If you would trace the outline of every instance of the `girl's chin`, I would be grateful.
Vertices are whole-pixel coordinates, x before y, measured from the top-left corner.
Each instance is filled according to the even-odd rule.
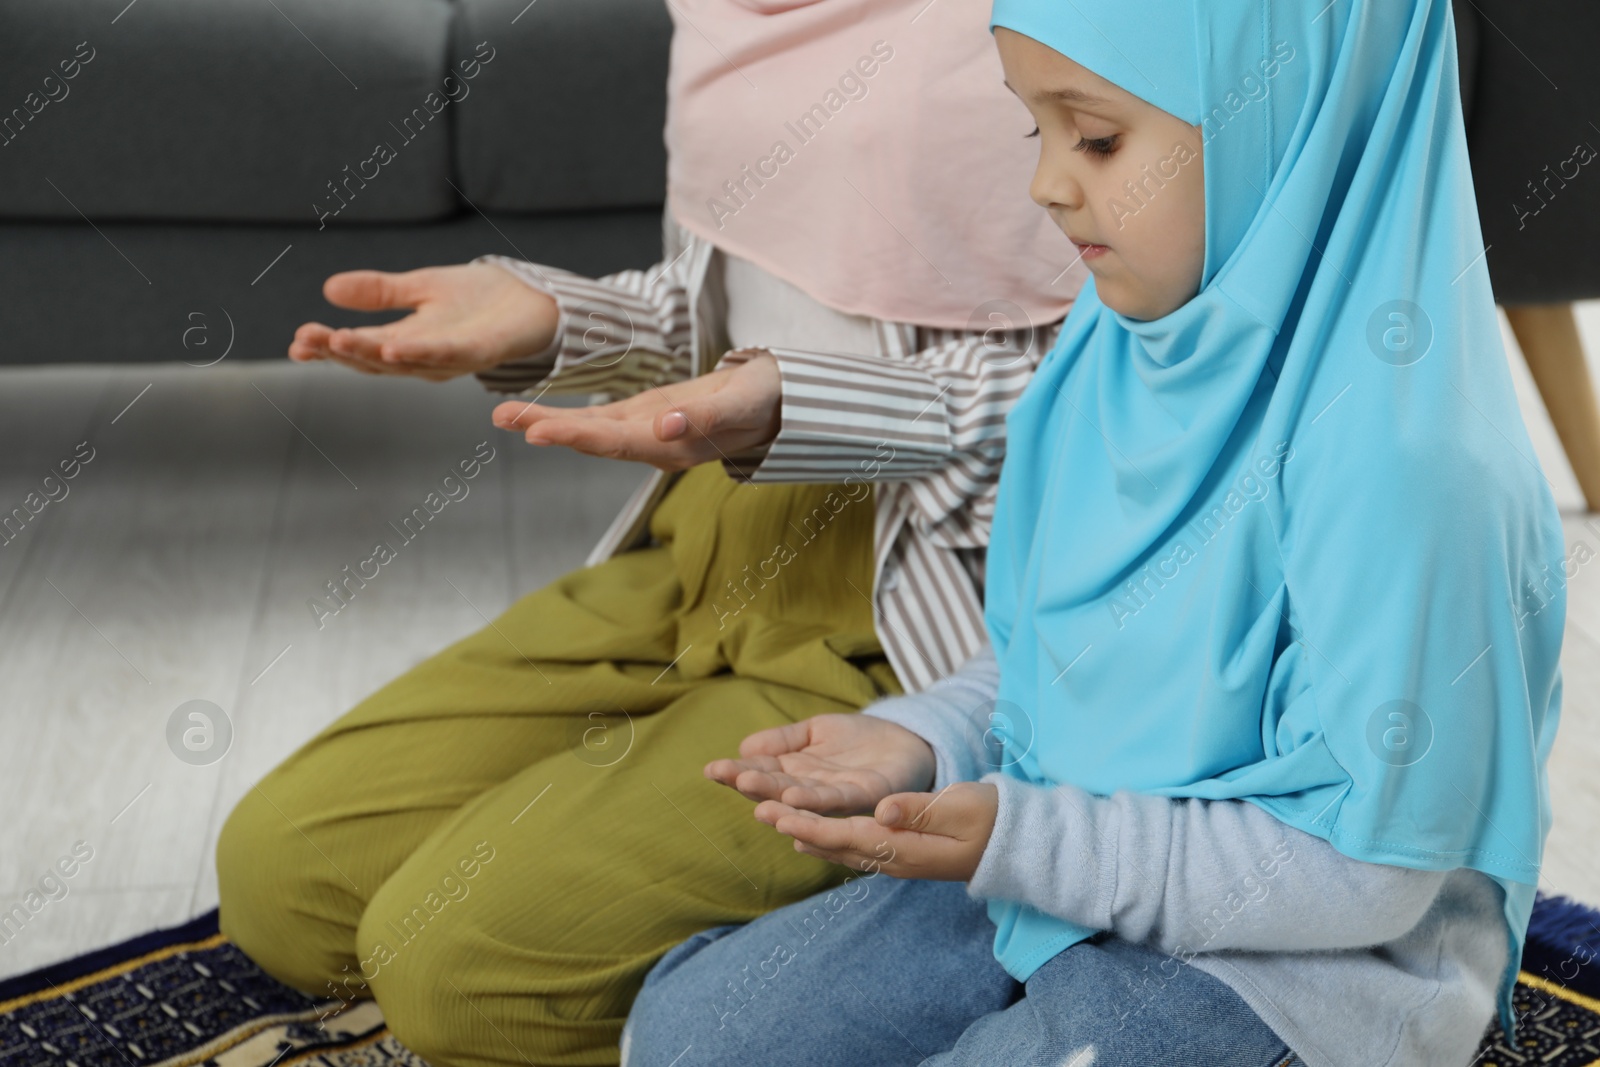
[[[1096,271],[1096,291],[1101,303],[1110,309],[1130,319],[1145,321],[1161,317],[1166,313],[1158,308],[1148,294],[1137,292],[1117,278],[1104,278]]]

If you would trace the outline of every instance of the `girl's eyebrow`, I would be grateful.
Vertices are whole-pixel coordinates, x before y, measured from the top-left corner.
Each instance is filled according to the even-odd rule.
[[[1105,97],[1082,90],[1068,87],[1054,90],[1042,90],[1034,94],[1035,98],[1062,102],[1105,105],[1109,105],[1114,102]],[[1016,95],[1016,91],[1007,81],[1003,81],[1004,85]]]
[[[1037,95],[1045,99],[1067,102],[1091,104],[1109,104],[1113,102],[1105,97],[1074,88],[1059,89],[1042,91]]]

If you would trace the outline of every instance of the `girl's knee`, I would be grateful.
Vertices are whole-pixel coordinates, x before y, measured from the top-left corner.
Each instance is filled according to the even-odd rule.
[[[672,949],[650,970],[634,1002],[623,1034],[623,1067],[655,1067],[672,1063],[690,1044],[696,1046],[695,1062],[700,1065],[748,1062],[739,1051],[718,1039],[745,1004],[729,989],[715,990],[704,967],[692,964],[708,960],[700,954],[712,943],[744,928],[736,924],[702,931]],[[719,1059],[719,1048],[733,1058]]]
[[[726,1024],[726,1020],[714,1020],[707,1003],[708,998],[693,979],[678,972],[657,977],[652,973],[636,998],[624,1029],[622,1045],[622,1067],[666,1067],[691,1044],[701,1050],[695,1057],[696,1065],[716,1064],[716,1042],[709,1040],[710,1032]]]

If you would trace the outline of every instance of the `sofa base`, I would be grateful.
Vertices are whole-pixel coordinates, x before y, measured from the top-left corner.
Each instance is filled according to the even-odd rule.
[[[0,300],[0,364],[183,361],[201,365],[221,359],[282,359],[296,327],[309,319],[335,325],[362,325],[395,318],[335,309],[321,297],[322,280],[336,271],[360,268],[400,270],[462,262],[491,251],[548,263],[593,276],[656,262],[660,256],[661,208],[635,209],[485,217],[473,211],[431,224],[307,227],[265,225],[109,223],[6,222],[0,225],[0,272],[5,291]]]

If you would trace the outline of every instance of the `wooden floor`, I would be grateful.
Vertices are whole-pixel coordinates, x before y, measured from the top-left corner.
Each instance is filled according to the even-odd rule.
[[[372,690],[507,607],[518,596],[575,567],[647,469],[526,446],[488,425],[494,399],[469,379],[441,386],[359,376],[328,366],[223,363],[217,366],[53,367],[0,370],[0,512],[9,511],[87,440],[94,456],[19,535],[0,551],[0,914],[35,890],[48,902],[12,937],[0,932],[0,976],[11,975],[198,914],[217,903],[212,857],[219,825],[243,791],[296,746]],[[1590,566],[1571,582],[1563,724],[1552,761],[1555,817],[1544,887],[1600,904],[1600,568]],[[392,528],[483,442],[496,450],[463,499],[450,503],[335,615],[319,618],[307,604],[382,541],[400,543]],[[1530,429],[1566,517],[1568,545],[1582,540],[1600,552],[1600,523],[1580,512],[1578,492],[1518,358],[1512,360]],[[221,759],[186,764],[169,748],[169,721],[179,706],[198,699],[222,708],[233,734]],[[51,880],[53,868],[78,842],[93,855],[70,879]],[[1582,309],[1587,349],[1600,355],[1600,304]]]

